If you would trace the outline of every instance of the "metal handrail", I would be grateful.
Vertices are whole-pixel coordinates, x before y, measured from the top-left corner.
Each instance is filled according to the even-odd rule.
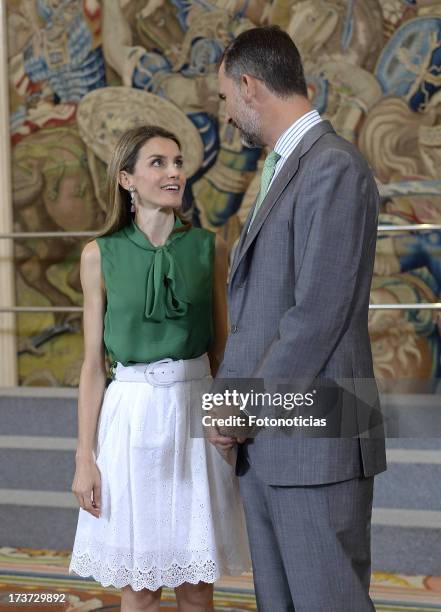
[[[379,225],[377,229],[379,232],[400,231],[426,231],[441,230],[441,224],[431,224],[424,223],[420,224],[396,225]]]
[[[15,239],[38,238],[79,237],[90,237],[98,235],[98,231],[93,232],[93,231],[64,232],[60,231],[49,231],[47,232],[24,232],[2,233],[0,235],[0,239]]]
[[[389,310],[441,310],[441,303],[434,302],[434,303],[408,304],[403,303],[397,304],[370,304],[369,307],[370,310],[382,310],[380,309]]]
[[[5,312],[63,312],[83,312],[83,307],[75,306],[25,306],[16,306],[12,307],[4,307],[0,308],[0,313]]]
[[[74,306],[70,307],[66,306],[42,306],[33,307],[31,306],[27,307],[15,306],[17,307],[0,308],[0,313],[5,312],[36,312],[34,313],[43,312],[83,312],[83,308]],[[437,303],[408,304],[369,304],[369,310],[441,310],[441,303]]]
[[[24,232],[4,233],[0,234],[0,239],[46,238],[69,237],[88,237],[95,236],[98,232],[85,231],[87,232],[67,232],[53,231],[51,232]],[[83,308],[74,306],[46,306],[28,307],[14,306],[16,307],[0,308],[0,313],[9,312],[36,312],[83,312]],[[370,304],[368,309],[373,310],[441,310],[441,303],[423,303],[419,304]],[[441,224],[414,224],[410,225],[382,225],[378,227],[378,232],[401,231],[418,231],[441,230]]]
[[[24,232],[0,233],[0,239],[15,239],[38,238],[51,238],[74,237],[91,237],[95,236],[100,232],[96,231],[74,231],[70,232],[56,231],[50,231],[46,232]],[[431,224],[423,223],[421,224],[395,225],[379,225],[377,229],[379,233],[386,232],[413,231],[428,231],[441,230],[441,224]]]

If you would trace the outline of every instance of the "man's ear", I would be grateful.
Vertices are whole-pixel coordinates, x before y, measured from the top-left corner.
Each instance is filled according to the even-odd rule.
[[[244,74],[242,76],[241,74],[240,87],[240,92],[242,97],[244,101],[248,102],[250,97],[250,80],[248,75]]]
[[[128,174],[126,171],[120,171],[119,173],[118,180],[119,184],[125,189],[128,190],[129,187],[131,183],[130,182]]]
[[[241,80],[240,87],[242,96],[244,101],[247,103],[251,102],[256,96],[257,84],[257,79],[251,75],[244,74],[241,76]]]

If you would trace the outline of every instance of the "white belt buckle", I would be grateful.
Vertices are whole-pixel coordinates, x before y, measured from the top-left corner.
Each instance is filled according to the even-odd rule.
[[[173,361],[170,357],[162,360],[148,364],[144,370],[144,374],[145,380],[149,383],[154,386],[161,386],[168,387],[173,385],[175,381],[173,380],[158,380],[155,376],[160,372],[156,372],[156,369],[162,367],[160,366],[164,364],[168,364]],[[167,374],[164,371],[163,374]]]

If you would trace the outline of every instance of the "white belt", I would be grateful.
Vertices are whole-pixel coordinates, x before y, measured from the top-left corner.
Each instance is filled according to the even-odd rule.
[[[147,382],[154,386],[170,386],[177,382],[201,379],[210,375],[210,367],[207,353],[197,358],[185,360],[173,360],[169,358],[150,363],[137,363],[125,366],[118,362],[114,370],[114,379],[118,381],[129,382]]]

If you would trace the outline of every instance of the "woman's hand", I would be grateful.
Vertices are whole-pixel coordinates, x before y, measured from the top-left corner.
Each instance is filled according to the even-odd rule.
[[[88,512],[95,517],[99,519],[101,507],[101,476],[98,468],[94,460],[85,460],[77,461],[76,470],[72,486],[72,491],[76,497],[81,508]]]
[[[236,457],[236,452],[235,448],[236,444],[236,438],[220,433],[217,427],[211,426],[204,426],[204,434],[210,443],[214,446],[225,461],[231,465],[235,465]]]

